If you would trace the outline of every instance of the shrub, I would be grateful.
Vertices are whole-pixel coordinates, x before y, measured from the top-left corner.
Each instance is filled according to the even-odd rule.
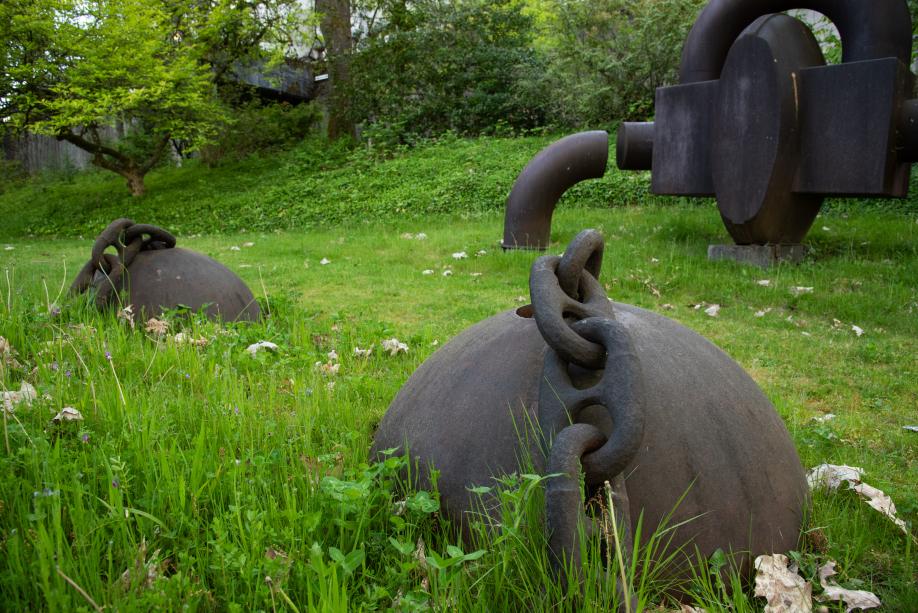
[[[548,69],[541,81],[541,88],[553,92],[549,116],[554,124],[567,127],[609,127],[623,120],[642,120],[652,116],[655,89],[676,82],[684,39],[705,1],[701,0],[547,0],[550,7],[546,51],[548,55]]]
[[[261,103],[256,101],[247,103],[229,114],[229,119],[221,127],[217,136],[212,143],[201,147],[200,154],[203,161],[208,165],[213,166],[226,161],[238,160],[254,153],[279,149],[296,143],[316,132],[321,120],[321,112],[315,103],[292,105],[285,103]]]
[[[516,131],[543,124],[545,96],[538,88],[537,75],[545,68],[532,45],[532,19],[523,12],[523,3],[517,0],[459,0],[445,4],[434,0],[420,0],[391,13],[388,22],[367,33],[351,59],[351,95],[353,120],[364,125],[365,132],[388,145],[452,131],[458,134],[491,134],[495,126]]]

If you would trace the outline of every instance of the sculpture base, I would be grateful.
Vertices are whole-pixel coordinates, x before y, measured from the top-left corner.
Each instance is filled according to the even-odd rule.
[[[711,261],[728,260],[740,263],[753,265],[764,269],[780,263],[800,264],[811,250],[806,246],[802,244],[737,245],[736,245],[731,244],[727,245],[708,245],[708,259]]]

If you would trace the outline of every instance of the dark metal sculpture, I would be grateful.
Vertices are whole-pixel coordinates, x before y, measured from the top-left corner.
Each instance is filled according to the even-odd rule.
[[[914,77],[910,71],[912,36],[910,15],[905,0],[713,0],[702,10],[683,47],[679,85],[657,89],[654,123],[623,123],[618,132],[617,161],[619,168],[652,170],[652,191],[659,195],[716,196],[724,224],[737,244],[793,244],[802,241],[826,196],[906,197],[911,162],[918,159],[918,105],[912,99]],[[812,32],[798,20],[778,12],[795,8],[813,9],[826,15],[838,27],[842,40],[843,64],[827,66]]]
[[[621,170],[652,170],[651,191],[659,195],[715,196],[724,225],[738,245],[796,245],[803,240],[826,196],[906,197],[911,163],[918,160],[918,100],[913,100],[914,76],[910,71],[912,40],[911,18],[905,0],[712,0],[701,12],[683,46],[679,84],[656,90],[655,122],[620,124],[615,157]],[[560,196],[574,181],[601,175],[605,168],[571,178],[545,170],[590,158],[590,145],[581,143],[577,152],[554,153],[554,145],[541,152],[518,178],[508,203],[504,247],[545,248],[553,208]],[[802,22],[778,12],[795,8],[813,9],[826,15],[840,30],[844,63],[828,66],[813,34]]]
[[[546,147],[535,156],[520,174],[514,184],[506,204],[503,245],[505,249],[544,249],[549,245],[552,214],[557,202],[568,188],[583,180],[602,177],[606,169],[609,148],[608,135],[605,131],[590,131],[567,136]]]
[[[260,308],[251,291],[239,277],[220,263],[199,253],[175,247],[176,239],[163,229],[148,224],[135,224],[131,219],[119,219],[112,222],[97,238],[93,246],[91,258],[82,268],[70,288],[72,294],[82,293],[94,288],[96,305],[100,308],[121,304],[121,295],[125,296],[124,305],[132,304],[135,312],[150,317],[158,315],[164,310],[186,307],[194,311],[203,309],[207,316],[232,321],[243,320],[254,321],[260,318]],[[112,246],[117,253],[105,253]]]
[[[563,257],[543,256],[533,264],[530,282],[532,305],[500,314],[467,329],[423,363],[402,388],[385,415],[375,437],[373,454],[397,446],[418,461],[418,486],[430,487],[430,469],[440,471],[437,483],[444,513],[465,528],[484,511],[498,519],[497,497],[480,499],[468,488],[494,485],[494,477],[531,470],[562,475],[548,479],[546,513],[550,547],[559,569],[564,559],[579,563],[578,526],[583,521],[588,535],[593,522],[585,513],[580,491],[581,466],[589,498],[609,481],[628,535],[642,513],[646,530],[653,530],[672,511],[671,524],[686,523],[677,530],[672,546],[709,556],[718,548],[739,553],[738,563],[748,566],[749,555],[793,550],[797,542],[807,491],[803,470],[787,431],[772,405],[742,368],[712,344],[676,322],[636,307],[610,302],[597,279],[602,257],[603,241],[595,231],[586,231],[573,240]]]

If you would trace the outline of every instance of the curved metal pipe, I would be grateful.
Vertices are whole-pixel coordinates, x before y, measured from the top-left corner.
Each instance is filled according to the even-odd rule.
[[[582,180],[602,177],[605,173],[609,151],[608,134],[604,131],[590,131],[570,135],[559,140],[540,151],[522,171],[515,182],[507,201],[502,245],[504,249],[533,249],[544,250],[549,244],[552,214],[558,201],[566,190]]]
[[[767,14],[798,8],[815,10],[827,16],[838,28],[842,42],[843,62],[849,62],[897,56],[907,67],[911,61],[912,38],[910,14],[905,0],[712,0],[701,12],[690,32],[683,48],[680,71],[680,83],[688,83],[718,79],[729,49],[742,31],[756,19]]]

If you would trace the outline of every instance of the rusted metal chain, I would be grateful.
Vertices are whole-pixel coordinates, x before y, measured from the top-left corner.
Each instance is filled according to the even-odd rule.
[[[137,224],[131,219],[121,218],[115,220],[99,234],[94,243],[90,259],[81,269],[70,288],[70,294],[84,293],[95,285],[96,289],[95,303],[101,308],[110,305],[121,284],[121,278],[138,253],[142,251],[173,248],[177,242],[173,235],[159,227],[147,224]],[[114,248],[117,254],[107,253],[108,248]]]
[[[627,505],[628,497],[622,472],[639,450],[643,436],[644,420],[642,380],[639,362],[627,330],[615,317],[614,309],[598,280],[604,243],[601,235],[593,230],[584,230],[572,241],[563,256],[544,256],[533,263],[530,288],[536,323],[549,348],[544,359],[540,389],[538,418],[548,459],[549,480],[546,491],[546,520],[553,567],[565,583],[575,579],[566,573],[580,574],[580,525],[587,536],[595,532],[594,521],[586,515],[584,499],[580,491],[580,470],[588,490],[595,491],[609,481],[619,506]],[[604,407],[612,426],[608,435],[584,417],[584,409],[596,406]],[[597,381],[590,386],[575,385],[571,371],[594,371],[592,379]],[[630,522],[622,522],[625,543],[631,544]]]

